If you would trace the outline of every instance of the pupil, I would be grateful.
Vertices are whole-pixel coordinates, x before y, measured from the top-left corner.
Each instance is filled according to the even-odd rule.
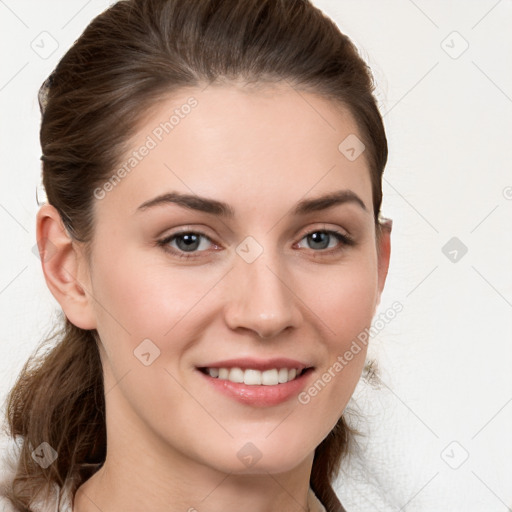
[[[194,234],[187,234],[183,235],[180,235],[177,239],[177,244],[180,248],[182,250],[190,250],[197,249],[197,245],[199,240],[198,236]],[[184,242],[185,245],[180,247],[180,241]],[[196,246],[193,245],[196,244]]]
[[[328,237],[329,237],[328,233],[321,232],[317,232],[310,235],[309,236],[310,240],[314,241],[313,242],[313,248],[317,248],[324,249],[328,247]],[[320,247],[314,245],[316,244],[320,244]]]

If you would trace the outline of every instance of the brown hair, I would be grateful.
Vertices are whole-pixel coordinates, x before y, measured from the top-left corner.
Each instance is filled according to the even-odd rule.
[[[373,96],[374,86],[371,72],[348,37],[340,32],[335,24],[307,0],[121,0],[95,18],[64,56],[40,91],[43,182],[49,203],[57,209],[70,235],[88,250],[94,234],[94,189],[105,182],[119,163],[142,119],[161,98],[182,87],[201,86],[220,80],[239,80],[257,83],[286,81],[297,90],[313,92],[348,108],[356,121],[370,171],[376,231],[379,236],[383,227],[379,218],[382,198],[381,180],[387,157],[387,142],[381,116]],[[79,329],[62,315],[63,327],[53,336],[58,342],[41,355],[34,353],[25,365],[8,397],[7,418],[11,436],[24,436],[20,459],[9,498],[19,510],[30,510],[30,502],[51,484],[62,486],[67,479],[76,481],[73,492],[105,461],[106,448],[105,401],[97,332]],[[329,512],[344,511],[332,487],[343,457],[349,454],[350,440],[359,432],[347,424],[345,412],[335,427],[316,449],[311,476],[311,486]],[[33,462],[30,452],[44,441],[59,453],[56,461],[45,469]]]

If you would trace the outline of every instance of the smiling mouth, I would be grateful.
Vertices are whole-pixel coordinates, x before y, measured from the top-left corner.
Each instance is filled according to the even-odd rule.
[[[242,369],[238,367],[226,368],[205,367],[197,369],[204,374],[216,379],[229,381],[235,383],[242,383],[246,385],[258,385],[275,386],[281,384],[285,384],[298,378],[313,369],[312,367],[302,369],[292,368],[275,368],[262,371],[255,369]]]

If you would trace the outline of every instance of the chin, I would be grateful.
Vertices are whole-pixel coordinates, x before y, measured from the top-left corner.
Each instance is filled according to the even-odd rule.
[[[236,474],[273,474],[284,473],[292,470],[302,463],[306,458],[314,452],[314,445],[308,452],[307,447],[311,439],[298,440],[293,443],[287,442],[283,436],[276,436],[274,440],[266,439],[260,437],[250,442],[245,436],[243,441],[234,441],[222,451],[216,461],[210,460],[209,465],[214,466],[222,472]],[[225,457],[227,453],[236,455],[235,456]]]

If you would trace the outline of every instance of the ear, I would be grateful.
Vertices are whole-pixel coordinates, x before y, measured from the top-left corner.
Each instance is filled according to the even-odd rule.
[[[378,272],[378,296],[375,310],[380,303],[381,296],[386,280],[388,272],[390,259],[391,243],[392,219],[385,218],[380,222],[381,232],[377,240]]]
[[[93,299],[89,292],[91,288],[89,271],[87,262],[77,242],[70,237],[56,208],[48,204],[43,204],[37,214],[36,234],[42,268],[47,285],[55,299],[59,302],[65,315],[75,326],[87,330],[96,328],[96,321],[92,304]]]

